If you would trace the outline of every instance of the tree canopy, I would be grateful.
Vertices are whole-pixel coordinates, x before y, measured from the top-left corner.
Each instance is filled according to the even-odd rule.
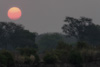
[[[36,32],[35,34],[35,32],[31,32],[29,31],[24,29],[24,27],[20,24],[16,24],[12,22],[0,22],[0,48],[13,49],[11,48],[23,47],[30,46],[37,47],[35,43]]]
[[[63,35],[59,33],[44,33],[46,34],[42,34],[37,37],[36,38],[36,43],[38,44],[39,48],[40,52],[39,50],[40,53],[51,50],[51,49],[55,49],[58,44],[59,41],[69,42],[67,40],[69,39],[65,39],[67,38]]]
[[[92,44],[100,44],[99,42],[100,40],[100,34],[99,36],[100,32],[100,25],[97,25],[92,22],[92,19],[84,17],[79,18],[79,19],[71,17],[66,17],[66,19],[64,21],[67,23],[63,25],[65,26],[62,27],[64,34],[65,32],[67,36],[73,36],[77,38],[79,42],[80,41],[84,41],[88,42]]]

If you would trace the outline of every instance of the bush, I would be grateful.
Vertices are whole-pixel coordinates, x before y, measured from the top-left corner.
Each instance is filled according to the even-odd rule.
[[[84,62],[91,62],[97,59],[94,57],[98,57],[96,56],[97,52],[94,50],[87,50],[83,52],[82,51],[82,55],[84,59]]]
[[[0,67],[2,66],[3,67],[5,65],[7,65],[7,60],[6,62],[7,58],[5,55],[0,54],[0,64],[1,66]]]
[[[57,46],[56,49],[61,50],[69,50],[67,51],[71,50],[72,47],[73,46],[62,41],[59,41]]]
[[[17,49],[22,56],[26,56],[31,57],[29,56],[34,55],[35,59],[35,62],[39,62],[40,59],[35,49],[33,48],[19,48]]]
[[[81,66],[83,62],[83,58],[80,52],[76,51],[71,51],[68,58],[69,63],[76,65]]]
[[[37,61],[37,64],[40,60],[39,56],[37,55],[39,54],[34,54],[35,60],[35,64]]]
[[[17,48],[17,49],[21,55],[28,56],[36,54],[36,50],[33,48]]]
[[[24,64],[25,60],[25,57],[24,56],[20,56],[20,55],[16,57],[15,58],[16,63],[23,64]]]
[[[30,56],[31,64],[35,62],[35,56],[32,55]]]
[[[9,51],[5,50],[1,50],[3,51],[0,51],[0,63],[8,67],[12,67],[11,66],[13,67],[14,63],[14,59],[12,55]]]
[[[20,56],[22,55],[18,56],[15,58],[16,63],[23,64],[33,64],[35,60],[35,57],[33,55],[29,56]]]
[[[44,57],[43,59],[45,62],[50,64],[53,63],[57,62],[57,58],[58,59],[56,55],[51,53],[47,53]]]
[[[25,57],[25,62],[23,63],[27,64],[30,64],[31,62],[31,61],[30,57],[26,56]]]
[[[87,43],[83,42],[78,42],[76,46],[77,49],[81,49],[85,48],[88,49],[90,47]]]

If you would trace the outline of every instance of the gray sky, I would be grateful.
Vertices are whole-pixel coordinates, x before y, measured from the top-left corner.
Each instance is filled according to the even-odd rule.
[[[27,29],[33,32],[43,33],[50,32],[62,32],[61,26],[62,27],[64,23],[63,20],[64,20],[66,16],[72,16],[70,17],[80,18],[78,17],[83,16],[88,17],[93,19],[93,22],[97,24],[97,23],[100,24],[100,0],[0,0],[0,21],[6,21],[8,22],[13,21],[15,23],[21,24],[26,27],[24,28]],[[22,17],[18,20],[14,21],[9,19],[7,16],[7,12],[9,8],[11,8],[12,7],[19,7],[22,11]]]

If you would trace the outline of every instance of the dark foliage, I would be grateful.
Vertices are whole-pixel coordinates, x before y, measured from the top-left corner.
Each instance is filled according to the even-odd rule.
[[[93,19],[82,17],[79,19],[78,19],[71,17],[66,17],[65,22],[67,23],[65,24],[64,25],[62,28],[64,32],[65,32],[67,36],[73,36],[77,38],[79,42],[80,41],[84,41],[87,42],[91,44],[96,44],[94,45],[99,44],[100,38],[100,34],[99,36],[100,32],[100,26],[93,23],[92,20]]]
[[[0,63],[2,66],[13,67],[14,65],[14,60],[13,56],[9,51],[3,50],[1,51],[0,52]]]
[[[35,33],[33,33],[27,30],[26,31],[22,25],[21,25],[10,22],[6,23],[7,22],[0,22],[0,48],[11,49],[9,50],[14,49],[18,47],[32,47],[37,48],[37,45],[35,43],[35,38],[37,34]]]
[[[48,53],[50,52],[46,53],[43,59],[45,63],[51,64],[56,63],[58,59],[56,55],[52,53]]]
[[[21,55],[26,56],[26,60],[30,61],[29,60],[27,56],[29,56],[34,55],[35,57],[35,62],[39,62],[40,58],[39,60],[39,57],[37,53],[37,50],[33,48],[18,48],[17,50],[19,51]]]

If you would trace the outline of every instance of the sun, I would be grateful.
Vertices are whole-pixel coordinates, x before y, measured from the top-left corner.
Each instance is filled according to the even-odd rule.
[[[20,8],[16,7],[13,7],[9,9],[7,14],[8,14],[9,19],[13,20],[17,20],[17,19],[21,18],[22,12]]]

